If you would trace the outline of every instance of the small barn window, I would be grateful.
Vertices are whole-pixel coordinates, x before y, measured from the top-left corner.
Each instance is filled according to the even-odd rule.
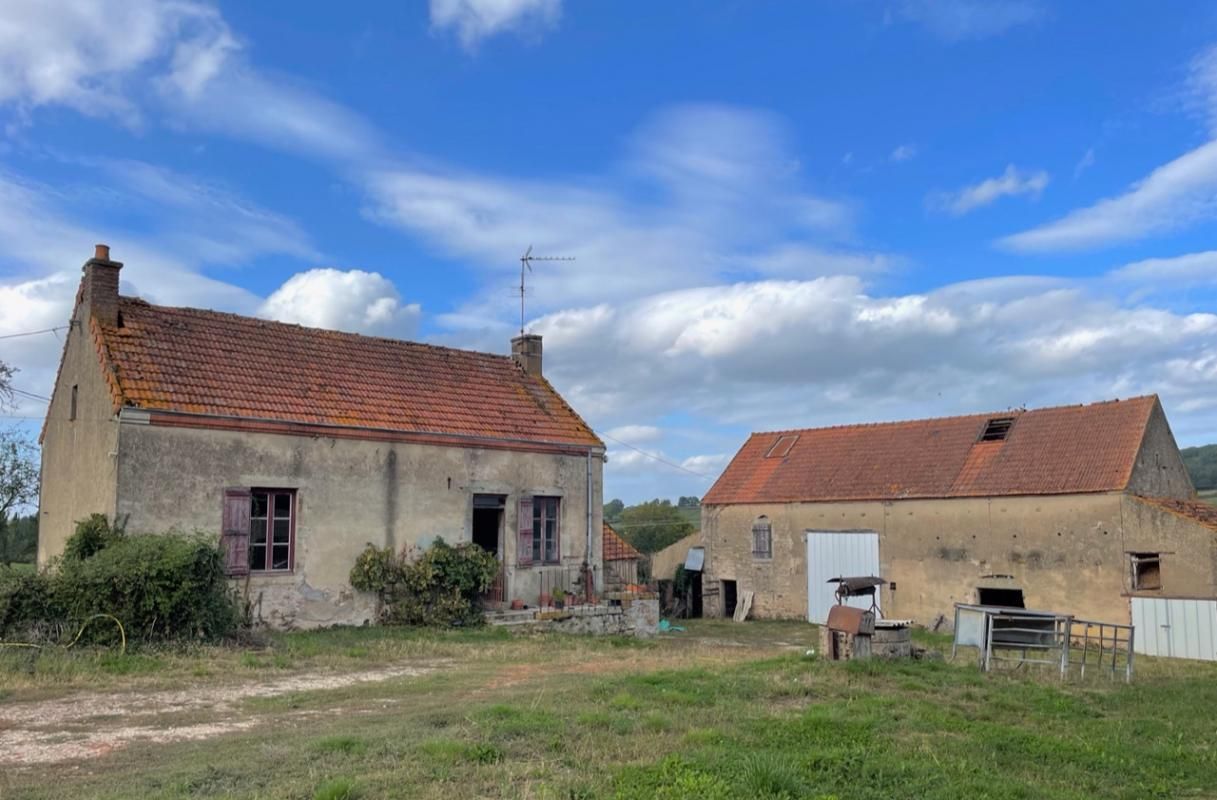
[[[70,399],[69,420],[72,421],[76,420],[78,411],[78,385],[73,385],[71,388]]]
[[[1162,588],[1161,571],[1161,558],[1159,553],[1129,553],[1132,584],[1133,591],[1157,590]]]
[[[772,558],[772,530],[770,520],[765,516],[759,516],[753,524],[752,529],[752,547],[753,557],[767,559]]]
[[[795,435],[783,435],[779,437],[765,454],[765,458],[783,458],[787,456],[799,438],[797,434]]]
[[[980,438],[981,442],[997,441],[1001,441],[1006,439],[1014,423],[1014,417],[1002,417],[988,420]]]

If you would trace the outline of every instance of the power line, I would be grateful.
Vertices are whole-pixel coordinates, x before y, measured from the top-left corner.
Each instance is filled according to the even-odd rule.
[[[599,433],[600,436],[639,453],[658,462],[703,479],[712,480],[712,476],[706,475],[687,468],[682,465],[672,462],[603,433]]]
[[[14,387],[9,387],[9,389],[12,393],[24,398],[46,402],[50,402],[51,398]]]
[[[65,330],[70,326],[66,325],[52,328],[26,332],[11,334],[0,335],[0,340],[31,336],[50,333],[54,333],[58,331]]]

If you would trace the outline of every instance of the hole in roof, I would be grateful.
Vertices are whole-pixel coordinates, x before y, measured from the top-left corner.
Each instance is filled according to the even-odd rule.
[[[992,441],[1001,441],[1006,439],[1015,421],[1013,417],[1002,417],[988,420],[979,440],[983,442]]]
[[[799,438],[798,435],[784,435],[779,437],[766,454],[764,458],[783,458],[787,456]]]

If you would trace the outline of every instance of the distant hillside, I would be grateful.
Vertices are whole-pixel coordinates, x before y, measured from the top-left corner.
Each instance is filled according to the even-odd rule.
[[[1196,489],[1202,492],[1217,491],[1217,444],[1204,445],[1206,446],[1183,448],[1181,452],[1183,459]]]

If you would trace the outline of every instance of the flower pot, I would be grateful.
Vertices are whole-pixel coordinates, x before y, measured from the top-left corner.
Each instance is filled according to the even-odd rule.
[[[548,607],[551,605],[552,599],[551,595],[547,593],[541,593],[539,596],[539,600],[538,602],[540,607]]]
[[[553,601],[554,608],[561,610],[564,609],[566,604],[564,600],[558,599]]]
[[[518,598],[512,600],[510,606],[511,610],[522,610],[524,607],[524,601]]]

